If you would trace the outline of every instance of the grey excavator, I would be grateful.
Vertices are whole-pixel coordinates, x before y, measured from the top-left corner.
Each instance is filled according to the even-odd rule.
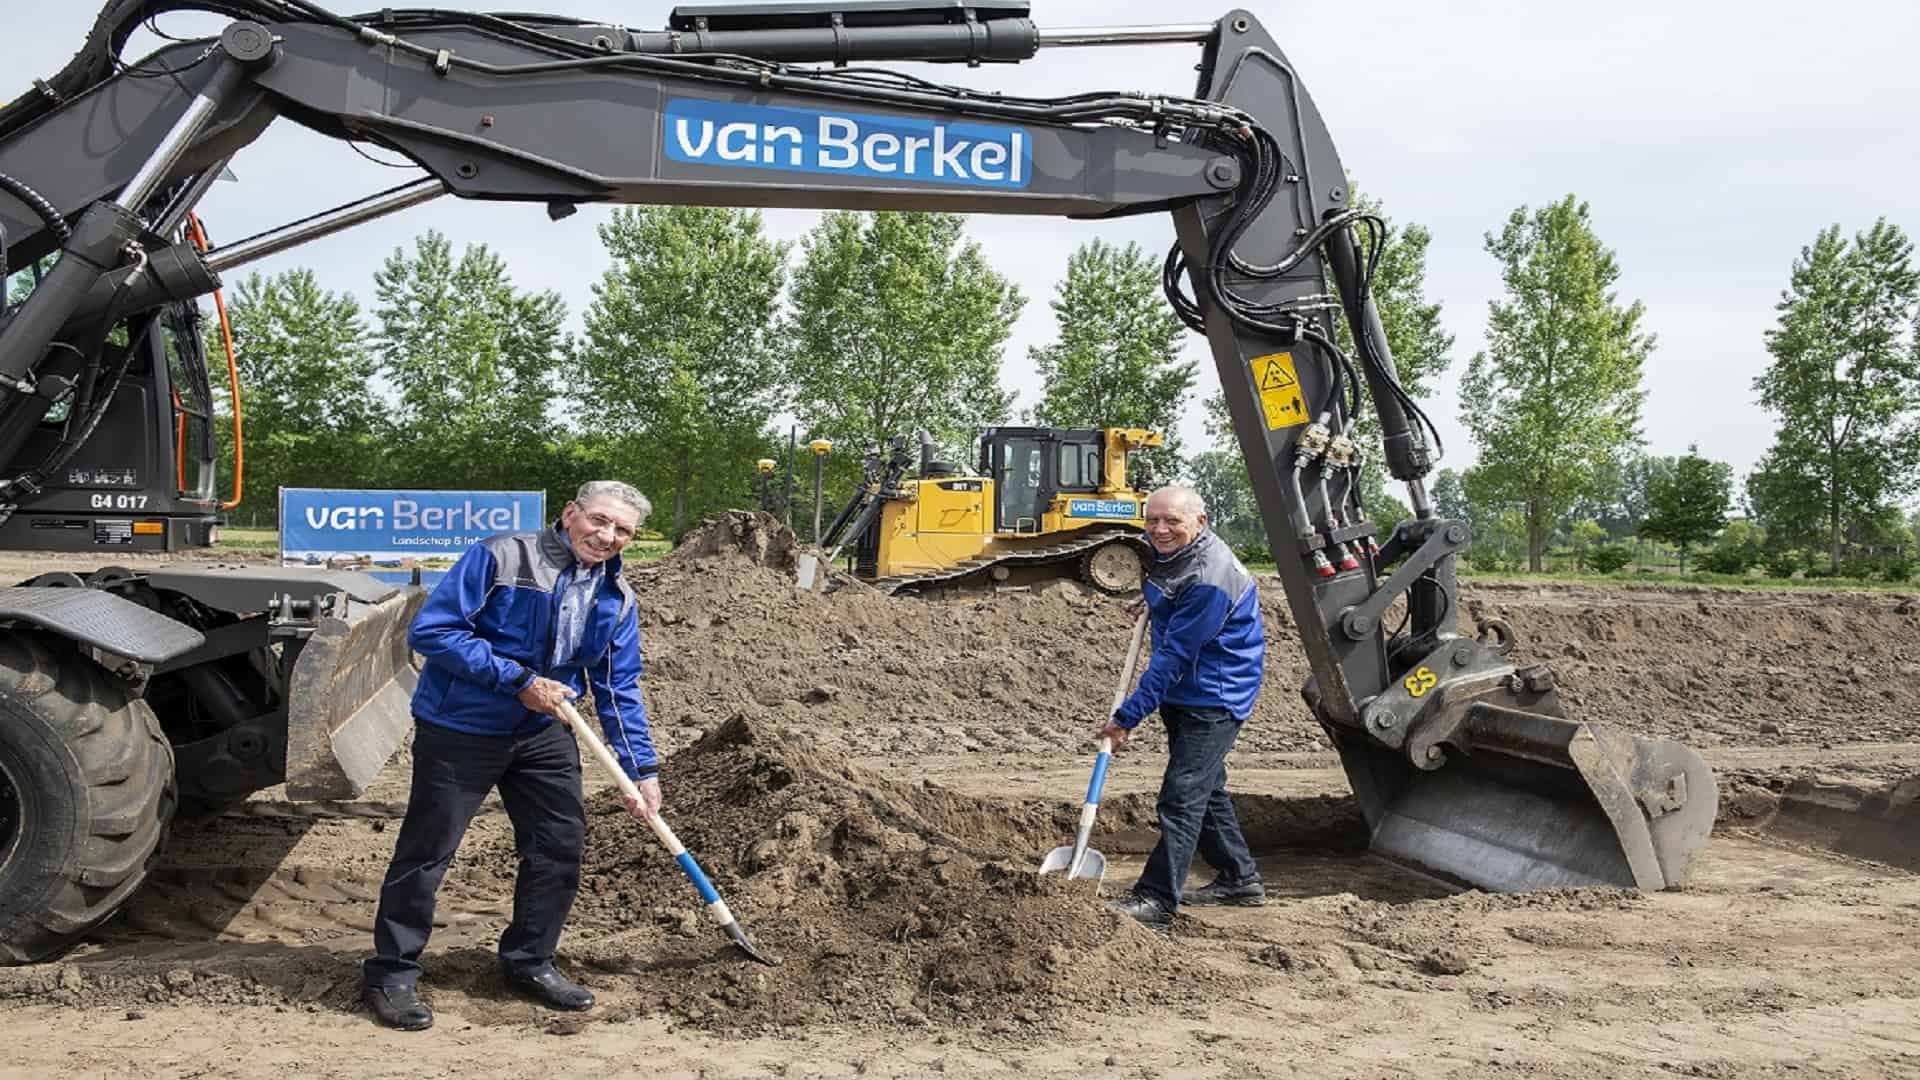
[[[1081,219],[1170,213],[1178,236],[1163,265],[1168,302],[1209,343],[1311,674],[1303,695],[1342,759],[1377,854],[1452,881],[1495,891],[1591,885],[1657,889],[1682,883],[1715,818],[1715,779],[1690,748],[1567,717],[1547,667],[1518,663],[1500,626],[1461,627],[1454,568],[1469,528],[1438,516],[1424,486],[1438,441],[1398,379],[1371,290],[1385,226],[1352,199],[1343,164],[1281,36],[1244,10],[1173,26],[1053,29],[1034,21],[1026,0],[893,0],[678,7],[658,31],[560,17],[397,8],[346,17],[309,0],[114,0],[70,64],[24,87],[0,113],[0,248],[17,287],[0,317],[0,546],[97,555],[99,570],[44,574],[0,591],[0,959],[26,962],[56,951],[115,910],[136,889],[177,805],[214,805],[281,781],[292,799],[357,795],[405,736],[411,675],[402,634],[419,594],[335,570],[116,568],[121,552],[174,552],[210,543],[220,519],[208,378],[195,303],[249,261],[441,197],[540,204],[556,222],[584,203],[650,203],[1052,215]],[[270,125],[284,122],[405,156],[420,178],[222,246],[206,246],[193,215],[215,178]],[[1022,63],[1045,51],[1188,42],[1199,61],[1192,95],[1097,91],[1043,99],[972,91],[886,65]],[[221,33],[125,61],[120,50],[146,19],[181,9],[227,18]],[[1405,489],[1415,516],[1381,537],[1360,498],[1362,469],[1381,468]],[[1364,460],[1353,431],[1368,410],[1385,439],[1383,461]]]

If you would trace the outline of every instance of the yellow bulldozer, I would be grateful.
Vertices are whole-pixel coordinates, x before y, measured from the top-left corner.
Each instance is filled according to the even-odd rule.
[[[1121,595],[1140,589],[1144,573],[1143,513],[1147,484],[1143,477],[1128,478],[1129,458],[1134,452],[1163,445],[1163,434],[1136,428],[993,427],[981,434],[978,468],[971,475],[952,463],[937,460],[931,439],[921,435],[917,476],[906,476],[916,459],[900,435],[866,456],[861,483],[817,544],[826,554],[803,558],[802,584],[813,587],[821,561],[830,567],[843,551],[850,553],[852,575],[890,594],[1023,584],[1074,577],[1102,591]]]

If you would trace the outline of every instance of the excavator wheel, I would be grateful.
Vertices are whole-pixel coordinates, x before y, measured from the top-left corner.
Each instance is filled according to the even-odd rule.
[[[1113,595],[1125,595],[1140,591],[1145,581],[1145,566],[1141,550],[1136,543],[1125,540],[1116,540],[1088,550],[1081,558],[1080,571],[1082,580],[1098,590]]]
[[[27,634],[0,633],[0,963],[26,963],[50,957],[114,913],[141,884],[160,846],[177,801],[172,750],[151,709],[108,673],[56,639]]]

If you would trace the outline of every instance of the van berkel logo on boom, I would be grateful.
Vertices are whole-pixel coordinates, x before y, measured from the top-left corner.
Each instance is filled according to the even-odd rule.
[[[947,185],[1025,188],[1032,173],[1032,138],[1022,128],[987,124],[938,122],[929,118],[739,104],[682,98],[670,100],[665,111],[665,153],[671,160],[710,166],[728,166],[915,181]]]

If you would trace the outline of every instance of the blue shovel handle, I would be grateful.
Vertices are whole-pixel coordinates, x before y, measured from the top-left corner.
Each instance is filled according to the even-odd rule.
[[[1103,738],[1100,750],[1096,757],[1085,801],[1086,805],[1098,805],[1106,778],[1112,754],[1110,738]]]

